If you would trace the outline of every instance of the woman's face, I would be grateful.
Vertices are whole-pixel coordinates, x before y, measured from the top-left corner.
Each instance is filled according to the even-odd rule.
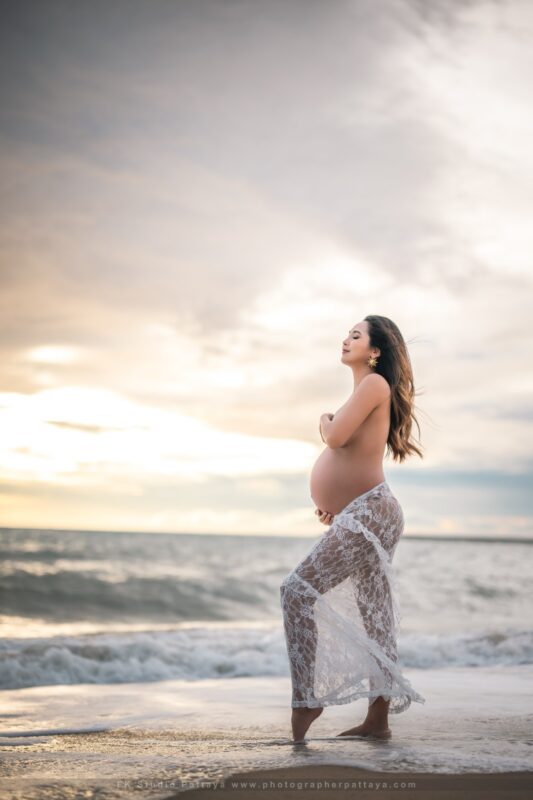
[[[341,361],[353,363],[367,359],[369,354],[369,340],[368,325],[367,321],[362,321],[353,326],[344,340],[342,346],[342,351]]]

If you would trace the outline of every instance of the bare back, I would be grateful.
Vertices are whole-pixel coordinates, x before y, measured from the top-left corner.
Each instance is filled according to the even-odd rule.
[[[326,447],[313,466],[310,478],[310,491],[313,501],[320,510],[335,514],[339,513],[349,502],[385,480],[382,464],[390,427],[390,415],[391,399],[390,395],[372,411],[344,446],[333,449]]]

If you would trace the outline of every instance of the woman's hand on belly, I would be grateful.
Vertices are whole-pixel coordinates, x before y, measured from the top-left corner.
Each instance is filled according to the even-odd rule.
[[[330,525],[334,519],[334,515],[329,512],[323,511],[317,508],[314,513],[318,516],[319,521],[326,525]]]

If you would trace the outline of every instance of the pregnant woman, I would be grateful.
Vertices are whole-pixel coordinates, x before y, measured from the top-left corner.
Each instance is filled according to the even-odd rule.
[[[321,415],[319,432],[326,447],[311,470],[310,491],[320,521],[330,526],[311,551],[280,584],[280,596],[292,683],[292,729],[294,742],[303,742],[306,731],[327,705],[348,703],[367,696],[368,710],[364,722],[337,735],[389,738],[388,713],[402,713],[413,701],[425,702],[402,674],[398,664],[397,643],[400,615],[392,559],[404,527],[403,510],[384,477],[382,464],[385,448],[400,462],[413,453],[424,456],[411,437],[414,402],[413,376],[406,344],[396,324],[385,316],[369,315],[351,329],[342,346],[342,362],[352,370],[355,389],[337,413]]]

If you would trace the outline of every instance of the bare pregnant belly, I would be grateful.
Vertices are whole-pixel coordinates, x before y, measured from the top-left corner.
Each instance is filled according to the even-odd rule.
[[[384,480],[382,468],[369,468],[368,461],[348,452],[335,449],[326,448],[320,455],[312,469],[310,479],[310,491],[311,497],[318,508],[336,515],[353,499]]]

